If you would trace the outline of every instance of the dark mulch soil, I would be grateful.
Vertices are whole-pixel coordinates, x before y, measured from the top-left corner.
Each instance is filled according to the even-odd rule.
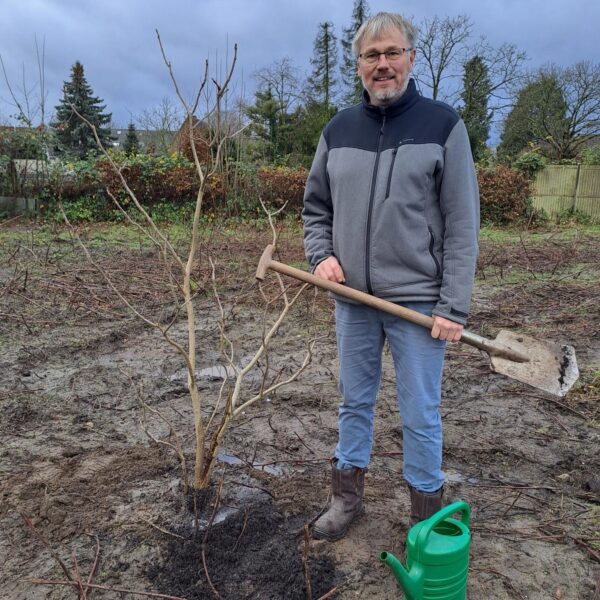
[[[168,544],[167,555],[164,565],[150,570],[149,577],[161,592],[182,596],[189,600],[215,599],[215,590],[222,599],[274,599],[305,600],[307,596],[304,573],[302,524],[295,519],[287,519],[278,512],[276,507],[269,500],[256,503],[234,513],[223,521],[211,527],[208,535],[202,531],[190,539],[174,540]],[[318,598],[330,591],[337,579],[334,564],[328,557],[309,556],[308,562],[311,589],[314,597]],[[205,562],[202,557],[203,549]]]

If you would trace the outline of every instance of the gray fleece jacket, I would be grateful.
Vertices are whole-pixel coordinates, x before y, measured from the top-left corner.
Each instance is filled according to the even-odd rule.
[[[436,301],[433,314],[464,324],[468,316],[478,248],[479,212],[479,194],[466,128],[454,110],[445,104],[424,98],[418,94],[414,81],[410,80],[407,90],[397,102],[387,107],[370,106],[366,92],[362,104],[340,111],[323,130],[306,185],[303,213],[306,255],[313,269],[326,257],[336,256],[345,274],[347,285],[393,302],[414,301]]]

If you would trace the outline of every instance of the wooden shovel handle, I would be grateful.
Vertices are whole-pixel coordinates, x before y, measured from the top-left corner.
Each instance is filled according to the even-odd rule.
[[[262,282],[268,268],[280,273],[329,291],[346,298],[396,316],[430,330],[433,326],[433,318],[407,308],[335,282],[324,279],[307,272],[271,259],[274,249],[273,245],[268,245],[262,255],[256,272],[256,278]],[[517,362],[527,362],[531,359],[515,350],[469,331],[463,330],[460,341],[484,351],[491,356],[496,356]]]
[[[433,319],[418,312],[335,282],[324,279],[302,270],[287,265],[271,259],[273,248],[270,244],[265,250],[260,260],[256,275],[256,279],[263,280],[267,269],[271,269],[282,274],[332,292],[340,296],[399,317],[431,330],[433,326]]]

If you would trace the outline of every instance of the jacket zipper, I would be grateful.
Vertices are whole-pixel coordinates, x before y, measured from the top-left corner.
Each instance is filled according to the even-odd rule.
[[[429,236],[430,234],[429,252],[435,264],[436,272],[436,277],[439,278],[441,274],[441,270],[439,262],[436,257],[434,253],[434,249],[435,239],[433,232],[430,226],[428,226]]]
[[[403,145],[408,142],[413,141],[413,138],[408,138],[410,139],[401,140],[398,144],[393,150],[391,164],[389,170],[386,189],[385,199],[387,200],[389,197],[391,188],[391,184],[392,176],[396,158],[399,148]]]
[[[370,195],[368,210],[365,261],[366,286],[369,294],[373,294],[370,272],[370,250],[371,228],[372,216],[375,192],[377,176],[383,138],[384,129],[387,116],[383,115],[382,123],[379,131],[377,153],[373,172]]]

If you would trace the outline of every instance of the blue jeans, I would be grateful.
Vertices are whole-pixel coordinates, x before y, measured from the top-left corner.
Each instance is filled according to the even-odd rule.
[[[339,468],[368,467],[373,441],[373,427],[376,398],[380,387],[383,343],[387,339],[392,355],[396,374],[398,402],[403,431],[404,477],[410,485],[422,492],[434,492],[444,484],[444,475],[441,470],[442,454],[442,430],[440,412],[442,372],[446,342],[432,338],[428,329],[366,306],[336,301],[336,330],[340,368],[340,390],[343,398],[339,408],[339,439],[335,453]],[[402,305],[430,316],[435,302],[409,302]]]

